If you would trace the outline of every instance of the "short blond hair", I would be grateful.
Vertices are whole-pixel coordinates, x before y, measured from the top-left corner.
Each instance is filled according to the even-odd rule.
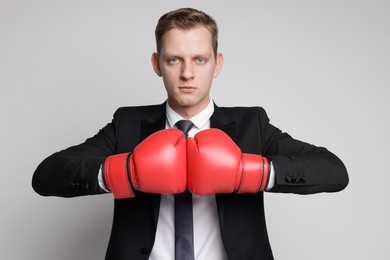
[[[216,22],[212,17],[205,13],[201,11],[191,8],[181,8],[176,10],[169,12],[160,17],[155,30],[155,34],[157,49],[157,53],[161,52],[162,42],[162,38],[165,33],[174,28],[181,30],[189,30],[195,28],[199,26],[203,26],[210,32],[212,39],[213,50],[215,55],[217,54],[218,44],[218,28]]]

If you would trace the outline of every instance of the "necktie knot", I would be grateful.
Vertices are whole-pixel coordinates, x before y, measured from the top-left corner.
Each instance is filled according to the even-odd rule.
[[[188,134],[191,129],[194,125],[192,121],[188,120],[181,120],[179,121],[175,124],[177,128],[178,129],[184,132],[184,135],[186,139],[188,136]]]

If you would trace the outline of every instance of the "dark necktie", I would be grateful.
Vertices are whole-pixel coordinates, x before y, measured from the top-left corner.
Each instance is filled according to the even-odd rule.
[[[187,190],[184,192],[179,194],[175,194],[175,256],[175,260],[194,260],[194,250],[193,221],[192,198],[192,194]],[[176,127],[184,132],[185,139],[188,137],[188,133],[194,124],[189,120],[181,120],[176,123]]]

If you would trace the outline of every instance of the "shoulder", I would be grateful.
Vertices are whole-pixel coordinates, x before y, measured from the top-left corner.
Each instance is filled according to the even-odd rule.
[[[259,106],[234,106],[232,107],[218,107],[221,109],[225,111],[225,112],[234,113],[253,113],[259,111],[265,111],[265,109]]]
[[[232,119],[234,120],[240,118],[255,118],[268,121],[268,117],[266,112],[264,108],[259,106],[249,106],[245,107],[245,106],[225,107],[220,107],[216,106],[216,109],[220,109],[222,111]]]
[[[146,105],[140,106],[127,106],[119,107],[115,112],[115,114],[120,114],[145,113],[152,112],[158,109],[164,109],[165,111],[165,103],[161,104]]]
[[[122,117],[129,118],[127,117],[134,118],[144,118],[154,113],[165,113],[165,103],[161,103],[163,104],[146,105],[140,106],[128,106],[120,107],[116,110],[114,114],[114,118],[124,118]]]

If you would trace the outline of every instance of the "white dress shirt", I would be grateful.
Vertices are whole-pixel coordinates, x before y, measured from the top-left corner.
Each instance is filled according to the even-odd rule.
[[[194,252],[196,260],[223,260],[227,259],[223,245],[220,230],[215,195],[203,196],[192,195],[193,203],[194,237]],[[175,246],[174,231],[174,195],[169,194],[167,195],[161,195],[160,209],[155,242],[149,260],[174,259]],[[189,131],[189,137],[193,136],[198,132],[210,128],[210,118],[214,111],[214,106],[211,100],[209,105],[197,115],[189,119],[194,123],[194,127]],[[172,109],[167,103],[166,113],[167,117],[166,128],[173,128],[177,121],[184,119]]]

